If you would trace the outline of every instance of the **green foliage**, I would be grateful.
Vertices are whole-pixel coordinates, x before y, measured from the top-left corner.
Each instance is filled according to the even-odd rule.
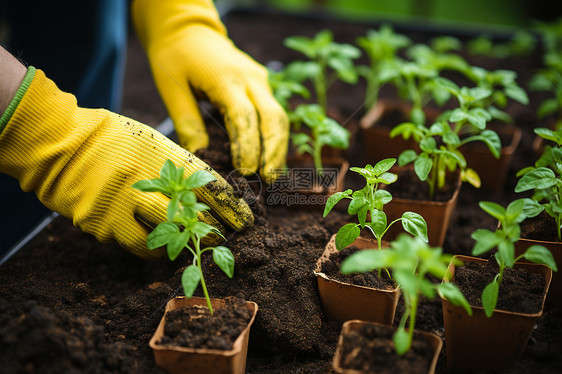
[[[515,188],[515,192],[533,191],[532,198],[535,204],[536,215],[545,210],[548,215],[554,219],[557,229],[558,240],[562,242],[562,137],[562,129],[554,131],[546,128],[536,128],[535,133],[546,140],[552,141],[557,144],[554,146],[546,146],[540,158],[536,161],[535,165],[523,169],[516,174],[521,177]]]
[[[367,82],[367,86],[364,104],[367,109],[373,107],[378,100],[378,93],[382,85],[395,77],[396,73],[396,65],[400,65],[402,61],[397,55],[398,51],[406,47],[411,43],[410,39],[403,35],[394,33],[392,26],[388,24],[384,24],[377,30],[369,30],[365,36],[357,38],[357,45],[364,50],[369,59],[369,66],[361,65],[356,68],[359,75],[363,76]]]
[[[506,59],[506,58],[530,54],[534,49],[536,44],[536,40],[534,36],[525,30],[517,30],[511,39],[505,42],[495,42],[487,35],[483,34],[467,42],[467,49],[470,54],[475,55],[481,55],[495,58]]]
[[[298,81],[294,79],[290,73],[290,66],[285,69],[277,72],[270,69],[268,75],[269,83],[275,98],[281,105],[287,113],[291,112],[288,100],[294,95],[299,95],[305,98],[309,98],[310,94],[307,88]]]
[[[349,44],[344,44],[333,42],[333,36],[330,30],[322,30],[312,38],[301,36],[295,36],[284,39],[284,44],[289,48],[302,53],[310,60],[294,62],[289,70],[290,74],[296,81],[301,82],[305,79],[309,79],[312,81],[318,102],[323,109],[327,112],[327,90],[338,78],[347,83],[356,83],[358,79],[357,73],[354,67],[353,60],[359,57],[361,53],[359,49]]]
[[[300,154],[307,153],[313,156],[317,173],[322,174],[323,167],[321,157],[322,149],[325,145],[340,149],[347,149],[349,146],[350,133],[347,129],[340,125],[333,119],[326,116],[325,112],[319,104],[306,104],[298,106],[296,110],[290,116],[292,122],[299,127],[302,122],[311,130],[310,134],[303,132],[297,133],[292,135],[293,144],[297,147],[297,152]]]
[[[406,139],[413,138],[418,144],[421,151],[419,155],[415,150],[406,150],[399,155],[398,162],[401,167],[413,162],[415,171],[420,180],[425,181],[429,184],[429,198],[432,199],[436,190],[442,189],[445,185],[447,172],[460,171],[462,180],[468,182],[478,188],[481,182],[477,173],[467,166],[466,160],[459,148],[464,144],[475,141],[483,141],[494,156],[498,159],[501,149],[501,142],[499,136],[492,130],[486,128],[486,122],[492,118],[490,112],[478,106],[480,102],[488,97],[492,92],[488,89],[478,87],[472,88],[464,87],[460,88],[453,82],[444,78],[436,78],[435,83],[455,96],[459,103],[459,108],[445,112],[430,128],[411,122],[403,123],[397,126],[391,131],[390,136],[394,137],[399,135]]]
[[[476,241],[472,251],[473,255],[478,256],[497,248],[495,257],[500,269],[492,282],[485,287],[482,294],[482,302],[487,318],[491,317],[496,306],[500,287],[502,283],[504,268],[513,268],[516,261],[524,258],[532,262],[545,265],[557,272],[557,266],[552,255],[548,249],[542,246],[534,245],[528,248],[522,255],[515,257],[515,249],[514,244],[520,237],[520,223],[529,217],[536,216],[537,212],[536,202],[530,199],[519,199],[512,202],[505,208],[493,202],[479,202],[480,207],[486,212],[499,221],[499,226],[495,232],[485,229],[479,229],[473,232],[471,237]]]
[[[187,267],[184,271],[181,279],[185,295],[191,297],[199,284],[201,284],[210,312],[213,312],[203,275],[201,265],[201,254],[207,251],[213,251],[213,260],[228,277],[232,278],[234,270],[234,257],[230,250],[223,246],[201,248],[201,239],[211,233],[223,236],[216,228],[198,220],[198,213],[209,209],[208,205],[197,202],[197,198],[193,190],[204,186],[216,180],[212,174],[205,170],[197,171],[184,179],[184,167],[176,168],[172,161],[167,160],[161,169],[159,179],[137,181],[132,187],[143,192],[159,192],[170,197],[167,212],[167,220],[159,224],[147,237],[147,247],[151,250],[166,246],[168,256],[171,261],[175,260],[186,247],[193,255],[193,264]]]
[[[367,227],[376,238],[379,251],[382,247],[382,240],[384,235],[393,224],[400,220],[405,231],[427,242],[427,224],[420,214],[412,212],[406,212],[399,218],[389,223],[383,207],[392,200],[392,196],[388,191],[380,189],[380,185],[394,183],[397,179],[397,175],[389,171],[396,161],[393,157],[379,161],[375,166],[367,165],[363,168],[354,167],[350,169],[365,178],[366,184],[363,189],[356,191],[348,190],[333,194],[326,203],[324,217],[330,212],[337,203],[343,199],[351,199],[347,213],[358,216],[358,224],[353,223],[347,224],[339,229],[336,235],[336,248],[341,250],[350,245],[359,237],[360,229]]]
[[[445,282],[440,284],[433,283],[429,277],[430,275],[439,279],[443,279],[447,272],[447,267],[453,256],[442,253],[441,248],[432,248],[419,238],[402,234],[392,243],[390,248],[379,250],[364,250],[356,252],[344,260],[341,266],[341,272],[345,274],[370,272],[375,269],[391,269],[392,277],[401,289],[404,297],[405,311],[400,322],[398,329],[393,338],[397,353],[401,355],[407,352],[410,348],[413,337],[417,310],[420,298],[423,296],[432,300],[438,292],[443,298],[447,298],[452,304],[462,306],[468,313],[473,314],[470,306],[461,292],[454,284]],[[407,332],[405,326],[409,319],[409,324]]]
[[[554,129],[562,128],[562,52],[558,51],[545,55],[545,67],[539,70],[531,79],[529,83],[529,89],[536,91],[544,91],[548,93],[549,97],[542,102],[537,111],[539,118],[544,118],[548,116],[554,116],[555,121]]]

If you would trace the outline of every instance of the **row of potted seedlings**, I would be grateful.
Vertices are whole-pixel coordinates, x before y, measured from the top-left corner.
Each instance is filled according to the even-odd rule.
[[[437,335],[414,330],[420,298],[442,298],[448,367],[481,370],[507,366],[523,352],[535,321],[541,313],[556,265],[562,258],[562,251],[543,240],[538,245],[523,237],[521,226],[535,217],[552,216],[559,240],[562,217],[562,131],[544,128],[535,129],[540,139],[556,142],[555,146],[541,145],[543,153],[534,166],[522,170],[516,192],[533,191],[533,197],[515,200],[505,208],[493,202],[480,202],[480,207],[499,222],[496,230],[477,229],[472,235],[475,242],[472,255],[478,256],[495,251],[491,260],[444,254],[441,249],[462,182],[496,191],[502,191],[511,156],[522,134],[515,126],[488,123],[492,121],[512,121],[503,110],[509,99],[528,104],[527,94],[515,83],[516,74],[505,70],[490,71],[472,66],[452,50],[458,49],[458,40],[446,37],[434,39],[431,46],[415,44],[386,25],[357,40],[370,59],[370,66],[354,66],[353,60],[361,56],[358,47],[334,42],[331,32],[324,30],[312,38],[288,37],[285,45],[308,56],[308,61],[294,61],[281,71],[270,71],[270,83],[275,96],[288,113],[293,125],[292,152],[288,159],[289,173],[279,179],[298,179],[297,168],[316,170],[306,189],[295,189],[309,209],[311,196],[320,197],[312,203],[326,215],[345,200],[348,214],[358,219],[342,226],[329,242],[315,269],[320,297],[327,317],[344,323],[333,363],[334,372],[434,372],[442,341]],[[217,266],[230,278],[234,273],[234,255],[224,246],[204,247],[205,238],[222,234],[196,217],[209,207],[197,201],[193,190],[215,180],[211,173],[200,171],[184,180],[182,169],[167,161],[157,179],[139,182],[133,187],[145,192],[159,192],[171,197],[167,218],[147,237],[150,250],[165,247],[171,261],[186,248],[193,254],[193,263],[185,269],[181,279],[185,296],[171,300],[151,342],[157,364],[169,372],[244,373],[249,331],[258,309],[256,304],[235,299],[219,300],[209,298],[201,267],[202,253],[210,251]],[[342,126],[340,113],[329,111],[327,90],[336,79],[355,84],[361,75],[368,81],[362,120]],[[523,312],[510,313],[499,291],[517,279],[536,296],[535,304]],[[344,177],[350,166],[344,155],[367,166],[349,169],[364,179],[364,188],[343,190]],[[382,85],[392,85],[405,100],[391,106],[376,98]],[[400,197],[402,187],[425,181],[422,191],[429,201]],[[293,111],[291,96],[311,97],[309,90],[302,84],[308,79],[318,103],[298,105]],[[397,327],[392,327],[400,294],[406,307]],[[443,76],[447,72],[474,83],[474,87],[461,86]],[[400,110],[400,116],[388,129],[381,124],[386,114]],[[541,116],[556,112],[553,104],[541,105]],[[200,284],[205,298],[191,297]],[[542,75],[558,66],[550,59]],[[544,90],[546,82],[536,77],[535,87]],[[516,318],[516,327],[503,327],[509,318]],[[468,290],[477,278],[482,286],[479,290]],[[559,276],[550,291],[562,290]],[[503,166],[492,166],[491,161],[506,158]],[[405,47],[408,61],[398,54]],[[333,166],[338,173],[327,175]],[[469,148],[478,142],[485,146]],[[480,159],[486,167],[477,166]]]

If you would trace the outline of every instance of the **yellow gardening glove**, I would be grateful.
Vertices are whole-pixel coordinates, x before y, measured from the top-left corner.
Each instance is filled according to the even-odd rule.
[[[208,146],[209,140],[197,103],[196,96],[206,96],[223,115],[231,143],[231,151],[234,167],[246,174],[257,171],[268,181],[275,179],[276,174],[272,171],[284,167],[288,144],[289,130],[288,117],[272,95],[268,82],[267,70],[247,55],[236,48],[229,39],[211,0],[135,0],[132,7],[133,20],[140,39],[146,49],[157,87],[174,123],[181,145],[192,152]]]
[[[149,251],[146,246],[146,237],[151,230],[145,223],[153,227],[166,219],[166,209],[169,199],[163,195],[154,193],[143,193],[131,187],[136,181],[157,178],[165,161],[170,158],[176,166],[184,166],[186,177],[198,170],[209,169],[218,180],[195,190],[200,200],[210,206],[212,214],[236,230],[244,230],[253,224],[253,215],[245,202],[235,197],[229,184],[206,164],[155,130],[131,119],[100,109],[86,109],[78,107],[74,96],[63,92],[40,70],[29,68],[27,75],[10,106],[14,110],[14,101],[21,98],[0,135],[0,171],[11,175],[18,179],[24,191],[35,191],[41,202],[51,209],[69,218],[84,231],[93,234],[102,242],[114,240],[137,255],[148,258],[158,256],[163,251]],[[208,212],[205,217],[200,218],[217,227],[223,228]]]

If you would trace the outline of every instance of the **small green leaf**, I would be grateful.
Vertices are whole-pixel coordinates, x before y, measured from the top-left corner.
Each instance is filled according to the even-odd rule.
[[[197,287],[201,279],[201,273],[199,268],[195,265],[189,265],[182,274],[181,280],[184,291],[185,297],[191,298]]]
[[[393,340],[397,354],[399,355],[403,355],[404,354],[410,350],[411,343],[409,334],[403,329],[405,328],[398,328],[394,334],[393,336]]]
[[[557,271],[557,265],[552,254],[548,249],[543,246],[537,245],[533,245],[528,248],[524,254],[524,258],[531,262],[539,264],[543,264],[547,266],[553,270],[553,271]]]
[[[348,257],[342,262],[340,270],[343,274],[360,273],[366,273],[373,270],[386,267],[387,263],[387,254],[386,250],[367,249],[361,250],[354,253]]]
[[[438,291],[441,297],[447,300],[456,306],[462,306],[471,317],[472,311],[471,307],[466,299],[460,290],[453,283],[447,282],[442,282],[438,287]]]
[[[176,181],[175,174],[176,176],[176,168],[172,161],[168,159],[167,159],[164,164],[160,171],[160,178],[165,185],[167,185],[167,186]]]
[[[433,160],[430,158],[426,156],[420,155],[415,161],[414,166],[414,170],[416,174],[420,180],[425,181],[429,175],[433,165]]]
[[[162,222],[150,233],[148,234],[147,241],[147,247],[151,250],[162,247],[168,243],[173,235],[179,233],[179,228],[175,224],[168,222]]]
[[[436,149],[437,143],[436,145],[436,140],[432,137],[429,137],[422,139],[419,144],[422,151],[430,153]]]
[[[324,211],[323,217],[327,217],[326,216],[333,208],[338,202],[345,198],[350,196],[352,190],[348,189],[348,190],[340,192],[337,192],[333,194],[327,199],[326,204]]]
[[[376,201],[382,203],[382,205],[388,204],[392,199],[393,198],[391,194],[388,191],[384,190],[378,190],[374,192],[374,197]]]
[[[457,122],[465,119],[468,118],[469,114],[465,111],[460,108],[455,108],[451,113],[449,118],[451,122]]]
[[[190,190],[198,188],[204,186],[213,181],[218,179],[208,171],[204,170],[198,170],[184,180],[184,188]]]
[[[529,99],[526,92],[520,87],[515,84],[511,84],[505,88],[505,94],[512,99],[522,104],[526,105],[529,103]]]
[[[376,175],[379,176],[391,169],[394,164],[396,163],[396,159],[394,158],[388,158],[380,161],[376,164],[374,165],[373,170]]]
[[[405,212],[402,216],[402,223],[404,230],[414,236],[418,237],[427,243],[428,242],[427,229],[427,224],[423,217],[419,214],[414,212]]]
[[[534,189],[543,189],[554,186],[556,183],[556,177],[554,173],[551,169],[544,167],[539,167],[539,168],[532,170],[524,175],[518,182],[515,188],[515,192],[521,192]]]
[[[472,250],[472,255],[478,256],[489,251],[497,246],[502,239],[494,233],[486,229],[478,229],[472,233],[471,238],[475,240],[476,242]]]
[[[501,221],[505,218],[506,214],[506,212],[504,208],[498,204],[493,202],[482,201],[478,203],[480,204],[479,205],[482,209],[493,217]]]
[[[363,196],[356,193],[353,197],[348,207],[348,213],[351,215],[356,215],[362,207],[364,207],[368,203],[367,199]]]
[[[418,156],[416,152],[413,150],[405,150],[399,155],[398,162],[399,166],[403,166],[408,164],[415,160]]]
[[[174,261],[185,247],[189,239],[189,234],[185,231],[181,232],[178,232],[174,234],[170,235],[167,245],[167,253],[170,260]]]
[[[375,180],[377,184],[383,182],[381,183],[389,184],[394,183],[397,179],[397,175],[393,173],[387,172],[385,172],[379,177]]]
[[[167,221],[173,221],[178,210],[179,199],[179,195],[175,194],[173,194],[167,207]]]
[[[200,237],[204,237],[214,230],[213,226],[210,225],[206,223],[197,221],[197,222],[193,223],[193,224],[190,228],[191,233],[192,233],[199,236]]]
[[[411,111],[410,116],[412,122],[419,125],[423,125],[425,122],[425,114],[421,108],[414,107]]]
[[[141,180],[133,184],[132,187],[139,190],[143,192],[160,192],[168,195],[168,189],[161,179],[152,179],[150,180]]]
[[[338,231],[335,238],[336,248],[339,250],[341,250],[352,244],[357,238],[360,234],[360,230],[356,223],[350,223],[341,227]]]
[[[213,260],[219,267],[229,278],[233,278],[234,268],[234,264],[235,260],[233,255],[231,251],[226,247],[222,246],[218,246],[213,249]]]
[[[496,306],[498,297],[499,289],[499,285],[496,280],[494,280],[484,288],[482,295],[482,302],[486,315],[489,319],[491,317]]]
[[[481,181],[480,177],[476,171],[470,168],[466,168],[462,173],[462,180],[467,182],[471,184],[473,186],[477,188],[481,187]]]
[[[526,199],[523,199],[525,203],[523,211],[526,217],[531,218],[538,216],[544,209],[544,207],[539,203],[536,200],[528,198],[524,198]]]
[[[385,213],[383,211],[375,209],[376,210],[372,211],[371,218],[371,224],[369,225],[373,230],[377,238],[380,238],[383,234],[387,226],[387,217]]]
[[[510,268],[512,267],[515,261],[514,254],[514,243],[505,239],[499,242],[498,247],[498,254],[501,261],[504,265]]]

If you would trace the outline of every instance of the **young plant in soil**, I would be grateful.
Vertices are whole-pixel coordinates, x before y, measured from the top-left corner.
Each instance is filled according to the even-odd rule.
[[[350,223],[343,226],[338,230],[335,240],[337,250],[341,250],[352,244],[360,236],[360,228],[368,228],[377,240],[378,250],[382,249],[382,240],[384,235],[392,225],[400,221],[405,231],[427,242],[427,225],[424,219],[420,214],[413,212],[404,212],[402,217],[388,223],[386,214],[384,212],[384,205],[392,201],[392,196],[388,191],[380,189],[380,185],[394,183],[397,179],[397,175],[389,171],[396,161],[393,157],[379,161],[375,166],[367,165],[363,168],[354,167],[350,169],[365,178],[366,184],[363,189],[356,191],[348,190],[334,193],[327,200],[323,216],[327,215],[341,199],[351,199],[347,212],[351,215],[356,215],[359,223]]]
[[[285,46],[302,53],[311,61],[296,61],[290,64],[287,68],[287,72],[291,78],[299,82],[309,79],[312,81],[318,104],[327,112],[328,105],[327,100],[327,90],[338,78],[344,82],[354,84],[357,82],[358,78],[353,61],[361,55],[360,50],[353,45],[337,43],[333,41],[333,36],[330,30],[322,30],[312,38],[301,36],[295,36],[284,39]]]
[[[404,62],[397,55],[399,50],[406,47],[411,43],[410,39],[403,35],[394,33],[392,26],[384,23],[378,30],[368,30],[366,36],[358,37],[356,44],[364,50],[369,59],[369,66],[363,65],[356,67],[358,74],[364,77],[367,83],[366,93],[364,101],[364,106],[367,111],[377,103],[379,91],[382,85],[394,78],[396,74],[396,66]]]
[[[310,130],[310,133],[301,132],[292,134],[292,139],[293,143],[297,148],[299,154],[309,153],[313,158],[316,171],[319,175],[323,175],[322,152],[322,148],[327,145],[337,149],[347,149],[349,146],[350,134],[348,130],[331,118],[327,117],[325,112],[321,106],[317,104],[304,104],[297,107],[290,117],[291,121],[298,129],[303,122]]]
[[[441,248],[433,248],[419,238],[411,237],[405,234],[400,234],[396,241],[391,242],[390,248],[381,250],[364,250],[356,252],[343,261],[340,271],[345,274],[358,273],[363,273],[377,269],[390,269],[394,280],[400,287],[404,296],[405,310],[393,339],[396,351],[400,356],[410,349],[414,333],[417,311],[420,299],[423,296],[429,299],[436,297],[437,292],[455,305],[462,306],[471,316],[472,312],[469,304],[459,289],[451,283],[435,283],[431,281],[430,276],[442,279],[447,272],[447,267],[453,257],[447,254],[443,254]],[[408,329],[405,328],[408,321]]]
[[[490,319],[496,306],[500,287],[503,279],[504,268],[513,268],[515,262],[523,258],[534,263],[545,265],[557,272],[557,266],[551,253],[547,248],[539,245],[530,246],[522,255],[515,257],[515,249],[514,244],[520,237],[520,223],[527,218],[537,215],[537,204],[529,199],[519,199],[512,202],[505,208],[493,202],[480,201],[479,205],[482,209],[493,217],[499,220],[499,225],[495,232],[485,229],[477,229],[471,236],[476,242],[472,251],[473,256],[478,256],[497,248],[497,251],[494,256],[499,266],[499,271],[491,283],[486,286],[482,293],[482,303],[486,316]]]
[[[519,171],[516,175],[521,177],[518,182],[515,188],[515,192],[533,191],[532,202],[527,204],[528,209],[532,206],[533,217],[539,214],[544,210],[548,215],[554,219],[556,224],[558,241],[562,241],[562,136],[562,129],[554,131],[546,128],[538,128],[533,131],[542,138],[555,142],[556,146],[546,146],[540,158],[536,161],[535,166],[530,166]]]
[[[491,95],[491,90],[478,87],[472,88],[464,87],[460,88],[452,81],[439,77],[435,81],[454,95],[459,103],[459,107],[442,115],[430,128],[411,122],[403,123],[397,126],[391,131],[390,136],[394,137],[400,135],[405,139],[413,138],[418,144],[422,153],[410,149],[404,151],[399,155],[398,162],[401,167],[414,162],[414,170],[420,181],[427,181],[429,188],[429,199],[433,199],[436,191],[442,189],[445,185],[447,172],[453,172],[460,169],[461,179],[476,187],[480,187],[481,183],[479,176],[473,169],[467,167],[466,159],[459,148],[463,145],[475,141],[483,141],[494,156],[499,159],[501,148],[501,140],[495,131],[486,128],[486,122],[492,118],[490,112],[478,106],[480,101]]]
[[[171,160],[167,160],[161,169],[159,178],[139,181],[131,186],[143,192],[159,192],[169,197],[170,201],[168,205],[166,221],[159,224],[147,237],[147,247],[151,250],[166,246],[167,254],[170,260],[174,261],[186,247],[193,255],[193,264],[186,267],[181,278],[183,289],[186,297],[191,298],[200,282],[211,316],[213,311],[202,270],[202,256],[204,252],[212,251],[214,261],[218,266],[228,277],[232,278],[234,271],[234,256],[228,248],[221,246],[201,248],[201,239],[211,233],[222,235],[219,230],[208,224],[198,220],[198,213],[210,209],[207,205],[197,201],[196,195],[192,190],[206,185],[216,179],[211,173],[205,170],[197,171],[184,179],[184,167],[176,168]]]
[[[537,72],[531,79],[529,83],[529,89],[536,91],[546,91],[550,97],[541,103],[536,113],[540,119],[550,116],[554,116],[554,129],[562,128],[562,53],[557,53],[550,53],[544,56],[546,67]]]

